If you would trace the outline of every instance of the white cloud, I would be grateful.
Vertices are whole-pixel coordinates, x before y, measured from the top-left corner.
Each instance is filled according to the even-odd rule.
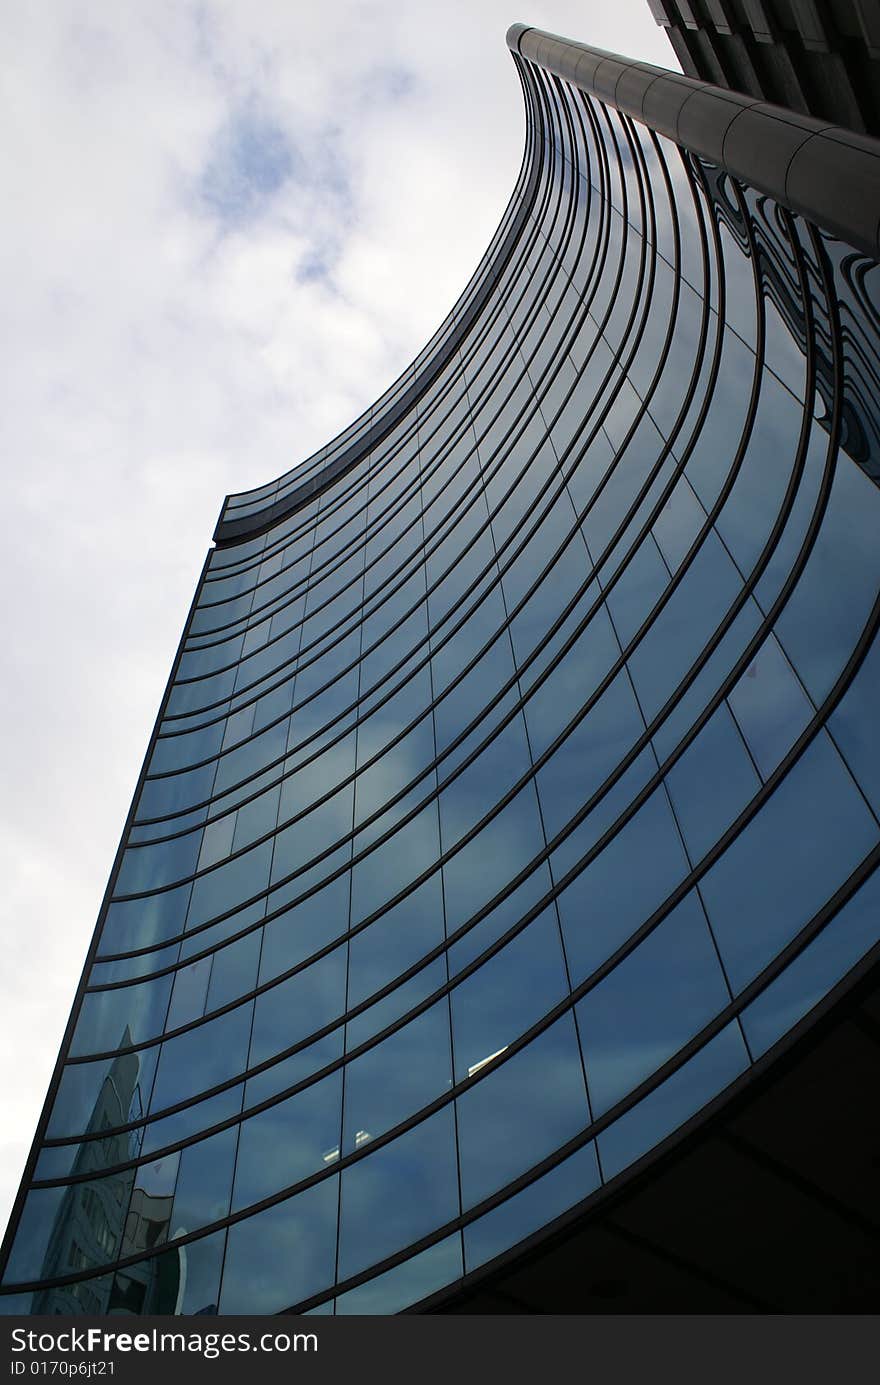
[[[444,316],[491,236],[520,165],[523,122],[520,90],[503,37],[514,16],[501,0],[291,4],[275,0],[158,0],[89,7],[72,0],[32,0],[5,15],[0,268],[5,322],[0,447],[5,458],[3,799],[0,808],[5,956],[0,1063],[4,1101],[0,1175],[0,1218],[5,1221],[34,1129],[152,722],[222,496],[269,480],[326,441],[392,381]],[[525,16],[534,24],[672,66],[672,54],[643,0],[546,2],[531,4]]]

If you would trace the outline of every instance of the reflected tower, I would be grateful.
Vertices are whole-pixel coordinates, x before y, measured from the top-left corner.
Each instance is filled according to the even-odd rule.
[[[284,477],[225,501],[172,670],[6,1242],[0,1303],[7,1312],[391,1313],[401,1311],[849,1311],[875,1306],[880,1280],[876,1191],[880,927],[880,319],[880,143],[824,121],[516,25],[507,35],[528,116],[522,171],[493,242],[449,316],[398,382],[341,435]]]

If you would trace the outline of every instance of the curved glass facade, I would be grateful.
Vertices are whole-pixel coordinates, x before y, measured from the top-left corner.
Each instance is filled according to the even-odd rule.
[[[181,642],[10,1233],[0,1303],[10,1313],[395,1313],[488,1264],[570,1208],[600,1204],[609,1186],[764,1057],[880,941],[880,641],[880,430],[878,424],[880,268],[866,257],[642,125],[517,56],[529,126],[521,176],[494,242],[457,307],[398,383],[339,438],[285,478],[227,501]]]

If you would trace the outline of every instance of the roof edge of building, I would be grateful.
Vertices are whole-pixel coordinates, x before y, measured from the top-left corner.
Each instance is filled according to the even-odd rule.
[[[880,260],[880,140],[694,78],[516,23],[507,32],[507,44],[512,51],[709,161],[876,260]]]

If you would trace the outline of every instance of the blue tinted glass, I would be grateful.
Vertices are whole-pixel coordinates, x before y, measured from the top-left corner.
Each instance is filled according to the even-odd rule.
[[[880,517],[880,492],[846,454],[841,452],[821,530],[794,593],[779,618],[776,635],[814,701],[825,696],[851,654],[873,605],[880,579],[880,547],[877,543],[877,524]]]
[[[367,1007],[349,1021],[346,1036],[348,1049],[355,1047],[393,1023],[430,997],[438,998],[447,982],[447,970],[442,956],[423,967],[407,981],[396,987],[387,995]]]
[[[729,704],[759,770],[765,778],[769,775],[792,745],[814,714],[814,709],[775,639],[771,635],[761,647],[729,695]]]
[[[238,905],[260,893],[268,884],[273,842],[267,841],[201,876],[194,882],[187,923],[189,929]]]
[[[552,837],[590,797],[618,765],[645,727],[628,676],[621,671],[553,756],[538,772],[537,781],[544,822],[548,837]]]
[[[260,956],[261,938],[260,929],[249,933],[236,942],[215,952],[212,965],[206,1005],[207,1011],[214,1011],[253,989],[257,981],[257,970]]]
[[[660,1066],[721,1009],[730,999],[699,899],[693,890],[650,935],[577,1004],[576,1009],[593,1114],[601,1115]]]
[[[389,1129],[447,1090],[452,1082],[448,1002],[443,1000],[347,1065],[345,1081],[345,1113],[343,1150],[347,1154]]]
[[[444,890],[448,931],[452,932],[503,889],[510,881],[545,845],[534,787],[529,782],[494,819],[443,865]]]
[[[172,1239],[222,1218],[228,1214],[235,1155],[238,1139],[238,1128],[233,1126],[207,1139],[188,1146],[180,1154],[180,1165],[174,1196],[170,1235]]]
[[[50,1189],[37,1189],[29,1193],[22,1211],[15,1237],[4,1273],[4,1283],[26,1282],[40,1278],[50,1242],[64,1202],[67,1190],[62,1186]]]
[[[453,1110],[449,1104],[387,1146],[374,1151],[342,1173],[342,1189],[339,1258],[339,1279],[346,1279],[400,1249],[459,1215]]]
[[[141,1153],[145,1156],[152,1152],[201,1132],[221,1122],[235,1117],[241,1110],[243,1086],[238,1083],[202,1101],[193,1101],[172,1114],[151,1122],[144,1127]]]
[[[576,984],[610,956],[661,903],[684,874],[688,865],[663,788],[657,790],[613,838],[599,855],[559,895],[558,906],[572,982]]]
[[[490,1063],[478,1070],[482,1078],[457,1099],[463,1206],[468,1208],[524,1172],[587,1126],[589,1115],[580,1056],[572,1015],[568,1013],[493,1072]],[[528,1116],[524,1118],[523,1093],[530,1093]]]
[[[101,953],[105,955],[152,946],[183,932],[192,885],[188,885],[147,898],[113,903],[108,909],[101,935]]]
[[[343,1315],[389,1315],[397,1313],[444,1287],[462,1275],[461,1235],[457,1232],[407,1260],[400,1265],[339,1296],[336,1301],[336,1313]]]
[[[181,968],[173,974],[173,989],[165,1029],[172,1030],[188,1024],[204,1014],[213,958],[209,956]]]
[[[510,1043],[541,1018],[569,992],[555,909],[551,907],[534,920],[501,950],[455,987],[451,996],[457,1080],[467,1077],[470,1069]]]
[[[880,700],[880,639],[875,637],[854,680],[829,720],[829,729],[876,813],[880,813],[880,721],[875,713]]]
[[[4,1275],[7,1284],[42,1278],[47,1279],[90,1270],[111,1262],[120,1254],[134,1172],[128,1170],[105,1178],[47,1189],[33,1189],[27,1194]]]
[[[71,1043],[71,1054],[76,1056],[105,1051],[142,1042],[162,1032],[173,978],[169,975],[139,984],[111,990],[88,993],[84,996],[78,1020]]]
[[[107,1126],[112,1127],[141,1117],[147,1108],[159,1050],[158,1045],[138,1052],[93,1063],[69,1064],[64,1067],[46,1133],[49,1138],[57,1138]]]
[[[121,1252],[124,1257],[150,1250],[168,1239],[174,1192],[180,1159],[179,1150],[139,1166],[134,1171],[129,1206]]]
[[[339,1158],[339,1135],[341,1120],[342,1075],[338,1070],[325,1079],[243,1121],[241,1126],[233,1194],[233,1211],[286,1189],[311,1174],[319,1171]]]
[[[701,892],[728,974],[736,991],[749,982],[834,893],[880,836],[876,823],[824,731],[817,736],[765,803],[758,817],[749,824],[701,881]]]
[[[345,1010],[345,948],[337,948],[309,968],[270,988],[257,996],[248,1063],[252,1066],[311,1035],[314,1031],[331,1022]]]
[[[219,1306],[221,1314],[263,1314],[278,1312],[329,1287],[334,1279],[338,1193],[337,1178],[328,1178],[302,1193],[230,1226]]]
[[[666,785],[688,850],[693,861],[699,860],[731,823],[760,787],[760,780],[737,727],[726,705],[722,703],[666,776]]]
[[[314,952],[346,931],[348,924],[350,886],[347,876],[341,875],[310,895],[295,907],[273,918],[265,925],[260,965],[260,983],[265,982],[303,961]],[[270,906],[273,912],[281,901],[273,897]]]
[[[743,1028],[753,1054],[760,1055],[795,1025],[847,972],[880,938],[880,871],[875,870],[858,892],[834,917],[818,935],[742,1013]]]
[[[355,1006],[396,977],[444,940],[443,902],[440,875],[438,871],[393,907],[385,911],[365,929],[353,936],[350,943],[348,997],[349,1006]]]
[[[240,1073],[246,1067],[253,1003],[249,1002],[162,1043],[150,1109],[156,1112],[208,1089]]]
[[[648,1151],[697,1112],[748,1067],[748,1055],[738,1026],[735,1022],[728,1025],[676,1072],[599,1135],[597,1142],[604,1177],[607,1181]]]
[[[596,1190],[601,1182],[594,1143],[590,1143],[578,1150],[559,1165],[465,1228],[464,1237],[466,1268],[470,1271],[501,1253],[540,1228]]]

